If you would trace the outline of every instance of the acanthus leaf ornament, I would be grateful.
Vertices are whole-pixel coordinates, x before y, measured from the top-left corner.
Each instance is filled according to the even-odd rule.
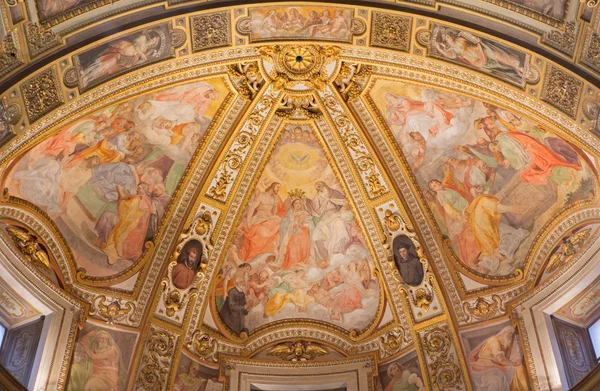
[[[294,341],[296,342],[278,344],[268,351],[267,355],[276,356],[283,360],[292,361],[304,361],[311,360],[319,356],[326,355],[330,352],[327,349],[315,343],[303,341]]]

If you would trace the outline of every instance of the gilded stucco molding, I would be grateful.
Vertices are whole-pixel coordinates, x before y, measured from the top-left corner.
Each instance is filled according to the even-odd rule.
[[[140,367],[135,382],[135,390],[161,391],[166,389],[167,382],[172,366],[172,360],[178,340],[178,336],[172,334],[168,331],[152,324],[149,329],[148,335],[145,341],[140,363]]]
[[[52,110],[60,106],[64,103],[64,97],[58,81],[57,71],[54,67],[50,67],[22,83],[20,86],[24,101],[25,111],[30,123],[32,123],[43,117]]]
[[[218,12],[190,17],[191,39],[193,52],[217,48],[225,46],[230,46],[232,43],[231,20],[231,11],[227,10],[228,11]]]
[[[456,287],[448,267],[444,261],[432,233],[427,224],[423,213],[415,197],[412,192],[396,158],[395,158],[381,134],[381,128],[377,126],[371,114],[367,109],[362,100],[355,100],[351,102],[351,106],[361,120],[363,126],[374,140],[375,144],[379,146],[379,151],[391,174],[392,181],[399,187],[399,190],[407,204],[407,208],[411,211],[416,224],[424,238],[427,250],[431,255],[450,300],[458,318],[462,320],[465,316],[461,305],[461,299],[458,294]],[[396,284],[392,284],[391,289],[392,301],[398,305],[402,301]],[[390,276],[385,279],[388,281],[397,281],[392,275],[392,271],[387,262],[383,269],[384,273],[390,273]],[[384,254],[386,260],[389,254]],[[396,311],[401,311],[399,306]]]
[[[370,45],[374,47],[381,47],[405,52],[409,51],[411,41],[412,25],[412,18],[410,17],[373,11],[372,13],[371,28]]]
[[[35,58],[44,53],[54,48],[62,43],[62,40],[58,37],[49,29],[45,29],[38,24],[30,23],[25,26],[25,35],[28,51],[30,58]]]
[[[572,21],[565,24],[564,31],[558,30],[553,30],[543,36],[542,42],[555,49],[571,57],[574,55],[577,44],[577,38],[579,30],[579,26],[576,22]]]
[[[428,374],[428,382],[431,387],[436,390],[470,390],[466,376],[466,371],[463,370],[464,365],[459,358],[460,347],[457,346],[451,330],[448,324],[440,323],[425,328],[418,332],[419,347],[426,363],[426,370]]]
[[[23,62],[22,56],[19,49],[15,43],[15,39],[13,36],[14,33],[10,33],[1,41],[2,49],[0,52],[0,77],[4,76],[20,66]]]
[[[581,80],[577,79],[561,69],[551,65],[549,65],[546,70],[544,84],[542,90],[542,100],[548,103],[562,111],[574,119],[577,112],[584,84]]]

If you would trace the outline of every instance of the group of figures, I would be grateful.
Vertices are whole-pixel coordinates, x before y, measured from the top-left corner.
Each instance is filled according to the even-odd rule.
[[[496,106],[452,93],[418,87],[402,83],[394,83],[372,91],[374,101],[385,115],[388,124],[413,170],[427,202],[443,234],[450,238],[453,250],[463,264],[476,272],[488,275],[510,275],[521,266],[527,246],[547,221],[567,206],[579,201],[594,197],[596,167],[581,149],[522,116]]]
[[[142,255],[146,241],[153,238],[174,192],[210,121],[206,111],[219,97],[220,93],[208,83],[200,82],[183,87],[177,87],[113,106],[74,123],[63,129],[56,135],[39,144],[23,156],[14,167],[7,182],[11,194],[25,199],[44,209],[55,222],[67,240],[79,266],[84,267],[89,275],[107,275],[123,270]]]
[[[222,279],[217,286],[215,294],[217,307],[222,321],[235,333],[251,330],[269,321],[286,318],[311,318],[332,322],[348,328],[362,329],[371,322],[377,310],[379,290],[377,281],[372,278],[373,262],[348,200],[341,190],[316,138],[308,126],[288,126],[283,133],[248,204],[222,267]]]
[[[351,29],[352,11],[348,9],[325,7],[310,8],[306,7],[286,8],[259,7],[251,9],[251,35],[254,40],[291,37],[298,38],[314,38],[348,40],[352,36]]]

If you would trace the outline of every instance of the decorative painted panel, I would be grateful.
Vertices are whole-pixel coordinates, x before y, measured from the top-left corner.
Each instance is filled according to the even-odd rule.
[[[18,380],[24,385],[28,385],[29,380],[38,348],[38,344],[45,319],[41,317],[40,319],[19,327],[7,330],[3,344],[0,359],[1,364]]]
[[[572,387],[576,384],[588,374],[596,364],[594,350],[588,333],[586,329],[560,320],[555,317],[551,317],[554,328],[568,382],[568,387]]]

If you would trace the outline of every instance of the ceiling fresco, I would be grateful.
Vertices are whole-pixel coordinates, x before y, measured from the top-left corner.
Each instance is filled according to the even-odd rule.
[[[209,80],[154,92],[104,109],[77,121],[60,130],[58,134],[43,141],[16,161],[7,179],[8,188],[14,195],[29,201],[44,210],[58,226],[72,253],[76,268],[83,268],[89,276],[108,276],[123,271],[140,259],[150,240],[158,233],[165,213],[192,156],[203,139],[213,117],[228,93],[227,87],[217,79]],[[100,55],[97,67],[101,68],[118,59]]]
[[[494,276],[507,276],[524,267],[523,261],[531,243],[545,224],[569,205],[586,202],[595,203],[596,187],[598,176],[594,163],[585,152],[532,121],[514,112],[465,96],[395,81],[379,80],[373,86],[369,94],[399,145],[417,180],[418,185],[442,234],[450,239],[453,251],[464,266],[483,275]]]
[[[527,47],[446,20],[367,6],[292,3],[209,8],[150,21],[65,51],[33,72],[3,79],[7,87],[0,97],[0,170],[4,191],[0,196],[1,262],[19,263],[48,291],[68,297],[73,319],[38,384],[75,391],[108,385],[114,390],[229,390],[235,372],[223,366],[226,361],[289,368],[314,365],[324,371],[333,364],[373,360],[368,384],[380,391],[398,391],[408,381],[414,389],[465,390],[546,390],[547,368],[535,361],[531,331],[514,305],[569,272],[600,237],[598,177],[599,135],[594,131],[598,94],[595,82]],[[576,10],[573,2],[493,1],[481,5],[531,19],[532,24],[560,28]],[[26,9],[57,30],[71,18],[103,15],[101,2],[58,3],[40,1]],[[111,371],[100,374],[96,352],[102,351]],[[507,359],[491,369],[486,363],[489,352]]]

